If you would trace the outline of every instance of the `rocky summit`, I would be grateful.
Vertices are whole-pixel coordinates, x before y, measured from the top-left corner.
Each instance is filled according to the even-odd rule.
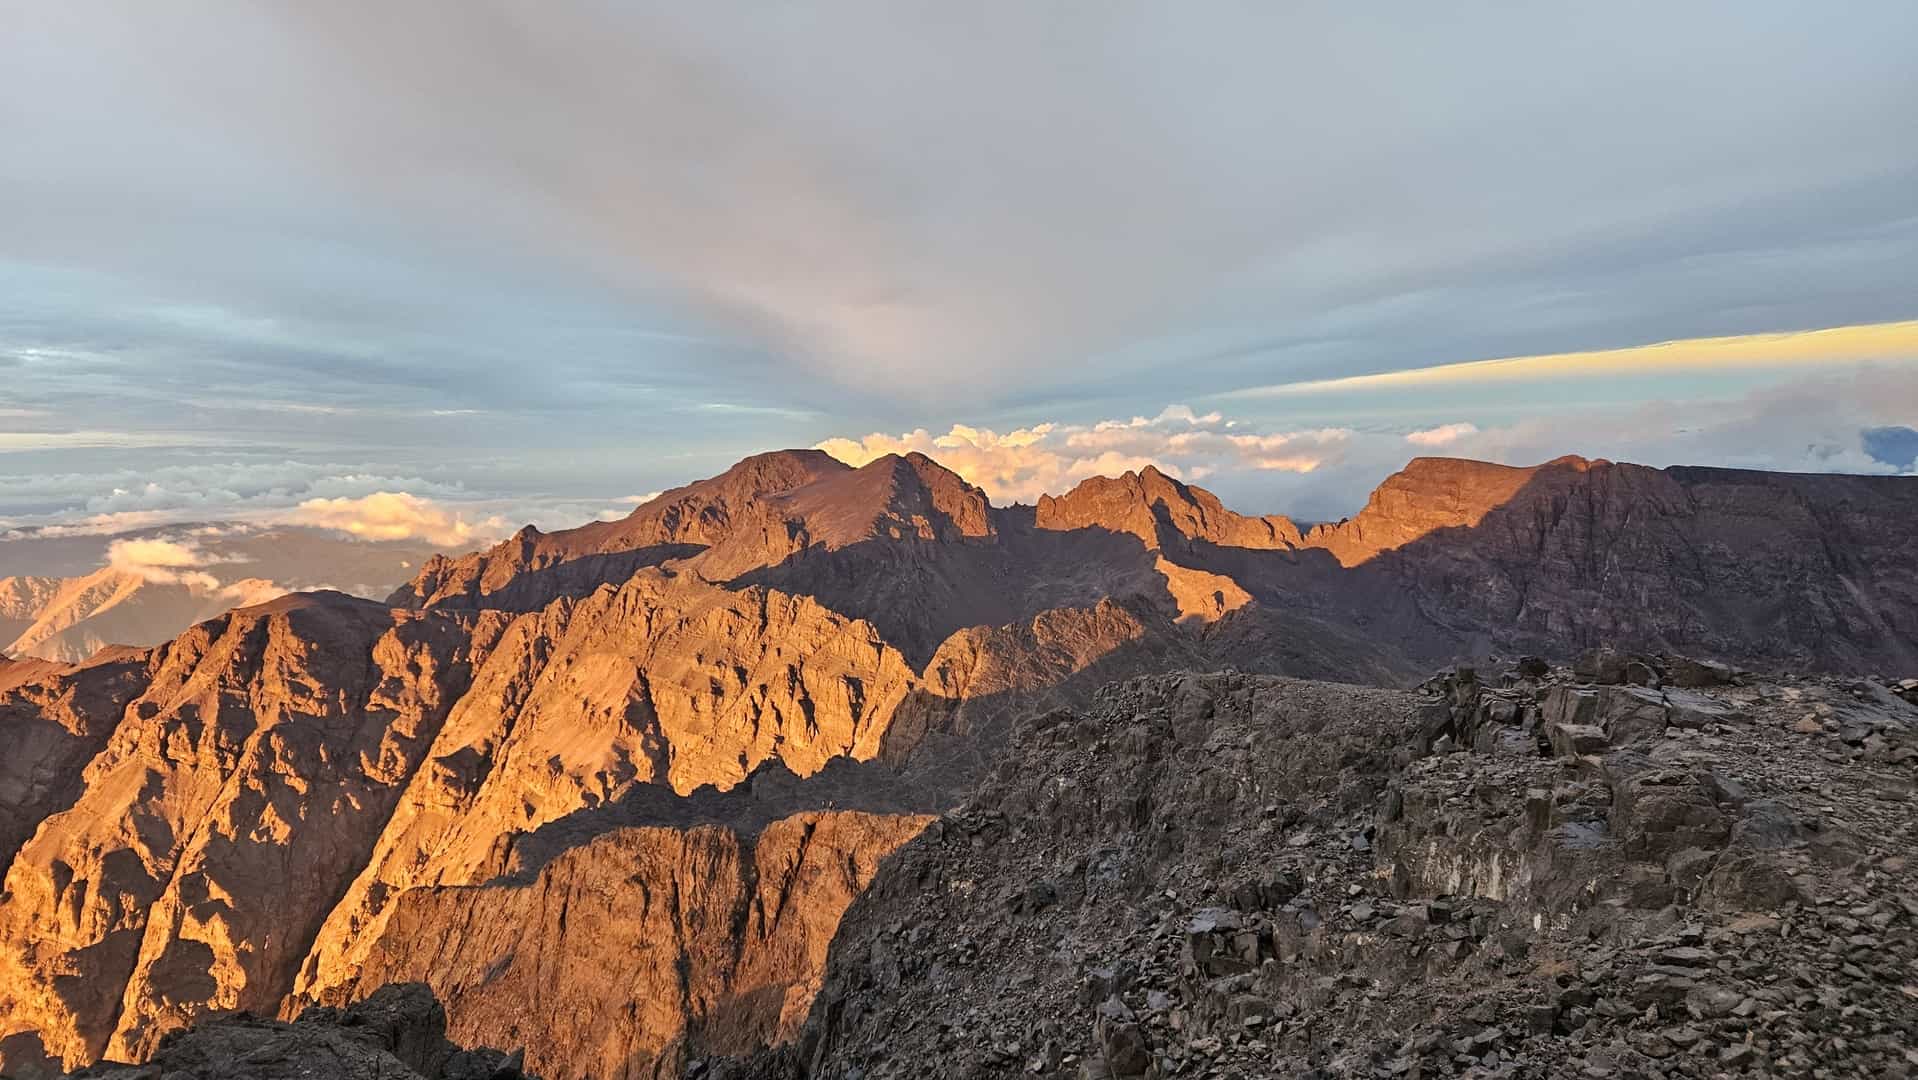
[[[1918,1069],[1918,882],[1909,864],[1918,810],[1918,486],[1906,479],[1640,467],[1571,457],[1529,468],[1416,459],[1348,521],[1311,525],[1232,511],[1211,494],[1150,468],[1008,508],[922,454],[851,467],[815,451],[778,451],[657,497],[624,518],[433,559],[384,603],[320,590],[223,612],[156,646],[101,648],[82,661],[0,660],[0,1073],[134,1077],[632,1077],[1901,1076]]]

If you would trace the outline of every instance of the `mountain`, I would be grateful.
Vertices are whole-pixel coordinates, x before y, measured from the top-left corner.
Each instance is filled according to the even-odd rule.
[[[1386,482],[1354,519],[1301,530],[1282,517],[1247,517],[1154,470],[1087,484],[1038,506],[992,507],[977,488],[920,454],[850,467],[814,451],[778,451],[660,496],[621,520],[547,534],[528,529],[481,553],[431,558],[384,603],[321,590],[222,613],[150,648],[106,650],[77,665],[22,660],[0,666],[0,862],[0,1068],[24,1078],[100,1059],[145,1060],[168,1031],[239,1010],[291,1019],[308,1005],[343,1006],[388,982],[423,982],[444,1006],[456,1042],[525,1048],[527,1071],[553,1076],[676,1076],[688,1060],[799,1038],[846,908],[969,793],[1046,763],[1005,755],[1033,722],[1096,749],[1112,737],[1059,719],[1090,706],[1099,687],[1171,671],[1217,669],[1406,686],[1435,662],[1523,650],[1562,658],[1595,645],[1831,669],[1906,668],[1918,648],[1918,492],[1909,481],[1638,467],[1569,458],[1528,469],[1421,458]],[[1138,812],[1117,796],[1074,812],[1120,821]],[[1034,789],[1031,806],[1070,795]]]
[[[1918,514],[1918,485],[1905,478],[1787,474],[1686,467],[1659,469],[1573,457],[1528,469],[1421,458],[1382,484],[1363,511],[1347,522],[1314,529],[1306,544],[1329,553],[1343,570],[1330,578],[1357,584],[1347,617],[1386,612],[1418,632],[1396,631],[1408,653],[1437,661],[1445,649],[1467,656],[1487,650],[1567,656],[1591,647],[1614,645],[1713,656],[1747,663],[1835,671],[1911,670],[1918,665],[1918,542],[1909,524]]]
[[[1383,482],[1355,517],[1302,530],[1283,516],[1248,517],[1155,469],[1089,481],[1035,506],[991,507],[977,489],[921,455],[883,457],[857,470],[810,450],[751,457],[721,476],[663,494],[625,519],[544,536],[530,531],[481,554],[435,560],[391,600],[401,606],[526,608],[658,565],[719,582],[762,584],[816,597],[835,610],[870,621],[918,664],[959,628],[1015,622],[1055,608],[1089,606],[1106,597],[1137,600],[1203,625],[1282,614],[1373,638],[1368,648],[1408,672],[1486,650],[1569,655],[1606,644],[1838,670],[1912,666],[1918,655],[1918,486],[1906,478],[1787,474],[1679,467],[1664,469],[1568,457],[1530,468],[1421,457]]]
[[[290,591],[326,587],[383,595],[439,549],[412,541],[367,542],[325,530],[293,527],[260,528],[229,523],[180,525],[99,536],[15,534],[0,540],[0,565],[74,570],[94,559],[105,565],[69,574],[20,574],[0,578],[0,654],[78,662],[109,645],[155,645],[233,607],[260,603]]]

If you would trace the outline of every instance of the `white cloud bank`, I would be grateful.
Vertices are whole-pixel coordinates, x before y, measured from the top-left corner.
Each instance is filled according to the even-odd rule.
[[[504,521],[496,516],[469,523],[461,513],[444,507],[429,499],[404,492],[380,491],[360,497],[317,498],[305,500],[283,518],[290,523],[335,529],[363,539],[384,541],[418,539],[443,547],[465,546],[497,535],[506,529]]]
[[[888,453],[923,452],[985,489],[996,502],[1033,501],[1043,494],[1062,492],[1087,477],[1135,471],[1149,464],[1178,479],[1201,480],[1224,469],[1308,473],[1337,457],[1353,431],[1336,427],[1262,434],[1238,431],[1218,411],[1200,415],[1186,405],[1171,405],[1156,416],[1102,421],[1089,426],[1043,423],[1003,433],[957,424],[937,437],[924,428],[897,435],[874,433],[858,439],[832,438],[816,447],[852,465],[862,465]]]
[[[115,540],[108,547],[107,564],[111,569],[138,577],[147,583],[184,586],[196,594],[213,597],[241,606],[262,603],[288,591],[273,582],[257,578],[244,578],[224,583],[205,567],[246,561],[239,557],[206,552],[195,540],[149,537]]]

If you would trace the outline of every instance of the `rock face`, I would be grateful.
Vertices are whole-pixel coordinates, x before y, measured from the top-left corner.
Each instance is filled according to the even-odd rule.
[[[1095,476],[1061,497],[1042,496],[1036,510],[1037,527],[1055,530],[1098,528],[1135,535],[1151,549],[1186,550],[1196,541],[1233,548],[1276,549],[1300,547],[1304,541],[1298,528],[1288,519],[1277,514],[1252,519],[1225,508],[1216,496],[1168,477],[1150,465],[1115,479]]]
[[[1588,472],[1593,463],[1569,456],[1536,468],[1518,468],[1460,459],[1417,458],[1378,486],[1359,515],[1343,522],[1314,526],[1304,543],[1331,553],[1343,567],[1352,567],[1446,529],[1474,528],[1495,510],[1513,503],[1542,472],[1548,476],[1560,471]]]
[[[6,731],[6,753],[0,756],[0,861],[9,862],[40,821],[71,803],[81,790],[81,770],[106,743],[128,702],[142,692],[151,673],[149,655],[133,650],[99,654],[86,665],[70,666],[43,661],[0,661],[0,730]]]
[[[1633,647],[1833,671],[1907,670],[1918,664],[1917,539],[1907,524],[1918,511],[1918,486],[1898,478],[1796,475],[1695,468],[1658,469],[1572,458],[1528,470],[1421,459],[1387,482],[1364,512],[1347,524],[1315,530],[1311,539],[1353,567],[1347,574],[1366,589],[1395,589],[1443,635],[1462,642],[1477,634],[1498,649],[1568,657],[1593,646]]]
[[[339,984],[312,991],[321,1000],[357,997],[389,981],[417,979],[431,984],[452,1011],[454,1038],[524,1046],[529,1060],[552,1076],[678,1076],[686,1053],[744,1053],[791,1038],[805,1017],[841,913],[867,885],[881,860],[931,819],[918,816],[813,812],[780,819],[750,838],[723,827],[619,829],[564,852],[529,878],[467,887],[415,889],[401,894],[386,930]]]
[[[946,1075],[1150,1078],[1178,1076],[1536,1076],[1909,1075],[1918,1011],[1909,983],[1918,948],[1912,757],[1918,754],[1918,711],[1871,682],[1750,679],[1709,689],[1597,687],[1533,667],[1486,683],[1462,669],[1410,694],[1233,674],[1148,677],[1110,685],[1089,709],[1052,712],[1023,725],[994,779],[896,854],[846,916],[808,1022],[794,1045],[746,1058],[698,1063],[703,1077],[842,1078],[923,1076],[930,1060]],[[1579,712],[1601,734],[1577,748],[1553,745],[1544,731],[1572,694],[1595,703]],[[1803,715],[1825,716],[1831,730],[1799,731]]]
[[[353,977],[394,916],[391,900],[411,888],[473,885],[504,872],[500,840],[586,810],[617,803],[640,785],[663,785],[683,794],[703,786],[730,788],[765,761],[778,761],[800,775],[816,773],[832,758],[869,759],[877,755],[889,722],[914,680],[911,671],[864,626],[832,615],[811,602],[754,589],[736,593],[701,584],[671,581],[649,570],[618,590],[604,589],[581,601],[559,600],[542,612],[518,616],[504,627],[464,699],[454,708],[376,843],[313,943],[298,989],[312,996]]]
[[[1261,877],[1233,919],[1208,915],[1194,970],[1296,955],[1315,928],[1279,912],[1308,886],[1373,889],[1372,918],[1441,893],[1554,919],[1603,904],[1805,894],[1803,866],[1877,841],[1826,843],[1788,791],[1742,795],[1671,756],[1749,711],[1729,664],[1669,657],[1688,643],[1729,662],[1791,657],[1817,667],[1902,663],[1918,639],[1917,495],[1902,481],[1642,468],[1568,460],[1529,470],[1421,460],[1390,481],[1356,519],[1302,533],[1282,518],[1247,518],[1154,471],[1093,483],[1036,507],[991,508],[980,491],[921,455],[883,458],[857,469],[801,450],[764,455],[647,503],[626,519],[548,535],[529,530],[481,554],[432,560],[388,605],[318,592],[228,612],[153,648],[104,651],[84,665],[0,662],[0,1070],[25,1078],[101,1060],[164,1057],[167,1033],[240,1011],[291,1018],[307,1005],[343,1006],[397,980],[429,985],[461,1040],[524,1048],[527,1069],[556,1076],[676,1076],[687,1062],[791,1040],[812,1004],[842,912],[875,880],[893,900],[936,880],[924,911],[960,921],[1047,912],[1027,944],[1055,939],[1065,910],[1113,927],[1174,900],[1184,921],[1209,856],[1183,845],[1225,829],[1227,861],[1282,863],[1305,883]],[[1860,708],[1793,708],[1788,731],[1851,763],[1909,769],[1913,749],[1895,720],[1918,685],[1884,684]],[[1425,660],[1518,649],[1561,660],[1595,645],[1577,685],[1530,658],[1512,686],[1455,678],[1439,698],[1230,675],[1162,680],[1162,672],[1219,668],[1408,685]],[[1161,1068],[1147,1004],[1121,994],[1078,1057]],[[924,939],[879,945],[879,986],[947,985],[978,956],[902,959]],[[1187,1009],[1199,1032],[1269,1030],[1232,997],[1278,990],[1237,985]],[[826,1033],[914,999],[864,1004],[843,971],[808,1030]],[[1456,823],[1439,830],[1358,817],[1391,800]],[[1469,761],[1483,789],[1422,787],[1426,779]],[[818,1035],[804,1056],[825,1063],[866,1036]],[[1079,992],[1055,957],[1033,978]],[[975,814],[926,823],[976,789]],[[1482,937],[1444,939],[1455,960],[1484,947]],[[1331,959],[1285,978],[1337,979]],[[277,1040],[283,1028],[255,1021],[247,1040]],[[1457,817],[1468,794],[1490,825]],[[1031,958],[996,952],[1010,978]]]
[[[462,667],[464,658],[446,623],[396,616],[377,604],[316,593],[242,611],[196,628],[151,658],[152,676],[85,769],[79,798],[45,820],[11,863],[0,918],[0,1010],[10,1034],[31,1029],[49,1054],[69,1062],[146,1056],[163,1030],[210,1008],[272,1012],[335,894],[337,867],[363,860],[449,703],[436,676],[442,665]]]

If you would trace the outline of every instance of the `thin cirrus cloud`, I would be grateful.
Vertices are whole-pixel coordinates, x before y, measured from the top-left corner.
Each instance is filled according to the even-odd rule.
[[[1800,369],[1867,364],[1918,365],[1918,320],[1882,324],[1835,327],[1820,330],[1680,340],[1626,348],[1466,362],[1325,380],[1315,380],[1244,389],[1221,396],[1246,397],[1350,391],[1407,389],[1424,386],[1583,379],[1627,375],[1660,375],[1781,369]]]

